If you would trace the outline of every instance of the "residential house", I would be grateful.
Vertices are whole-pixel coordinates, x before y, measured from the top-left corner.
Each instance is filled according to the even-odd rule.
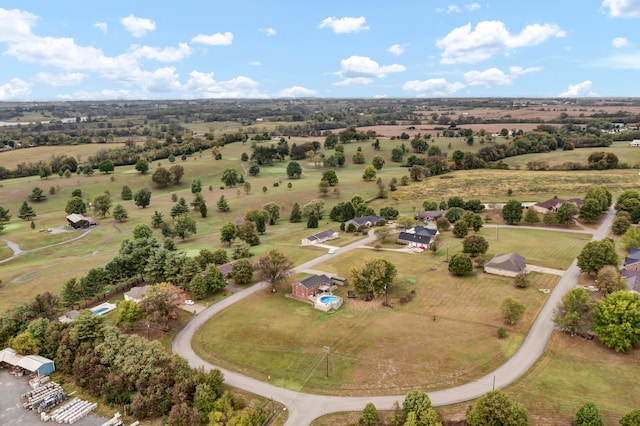
[[[370,227],[377,226],[380,221],[387,220],[382,216],[378,216],[372,215],[370,216],[364,216],[352,219],[344,223],[345,230],[348,230],[350,224],[354,225],[357,230],[362,226]]]
[[[335,239],[339,237],[339,233],[335,231],[331,230],[325,230],[320,232],[319,232],[310,236],[306,237],[301,240],[301,244],[304,246],[316,244],[321,244],[328,241]]]
[[[332,279],[325,275],[312,275],[302,280],[292,283],[292,297],[299,300],[308,301],[310,297],[315,295],[320,292],[329,291],[332,287]]]
[[[623,265],[624,270],[628,272],[636,273],[640,273],[640,248],[631,248],[628,255],[625,259]]]
[[[152,285],[146,285],[134,287],[128,291],[124,293],[124,299],[127,300],[133,301],[138,304],[146,297],[147,292]]]
[[[424,211],[419,211],[414,214],[414,218],[421,221],[425,223],[429,222],[433,222],[440,218],[445,216],[447,210],[422,210]]]
[[[79,311],[75,310],[71,310],[67,312],[66,312],[61,316],[57,319],[62,323],[69,323],[73,321],[74,319],[78,317],[79,313]]]
[[[86,228],[97,225],[97,222],[91,218],[83,216],[84,215],[74,213],[67,216],[66,218],[68,225],[76,229]]]
[[[417,226],[415,227],[399,233],[396,243],[400,244],[404,244],[410,247],[421,246],[428,248],[430,245],[434,237],[440,233],[436,229],[432,229],[421,226]]]
[[[582,206],[583,200],[576,198],[568,199],[566,200],[555,197],[551,199],[540,203],[537,203],[532,206],[535,211],[542,214],[551,213],[557,213],[558,209],[566,202],[574,203],[578,208]]]
[[[631,147],[639,147],[640,145],[640,141],[639,139],[635,139],[631,141],[629,145]]]
[[[629,290],[633,292],[640,293],[640,275],[636,274],[632,274],[634,275],[628,276],[627,275],[626,279]]]
[[[510,277],[515,277],[522,273],[526,273],[526,265],[525,258],[516,253],[511,253],[507,254],[496,254],[491,260],[485,264],[484,268],[485,272],[492,274]]]

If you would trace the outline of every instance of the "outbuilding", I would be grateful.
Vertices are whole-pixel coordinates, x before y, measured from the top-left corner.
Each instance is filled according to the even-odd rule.
[[[86,217],[80,214],[74,213],[66,217],[68,225],[76,229],[88,228],[88,227],[97,225],[96,221],[89,217]]]
[[[0,351],[0,361],[15,367],[18,367],[36,374],[40,376],[48,375],[55,371],[55,364],[53,360],[37,355],[27,355],[23,356],[16,353],[14,349],[10,348],[6,348]]]

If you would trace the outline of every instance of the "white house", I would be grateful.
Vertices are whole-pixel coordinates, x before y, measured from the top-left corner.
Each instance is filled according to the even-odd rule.
[[[301,244],[304,246],[316,244],[321,244],[327,241],[335,239],[339,237],[339,233],[335,231],[331,230],[324,230],[317,233],[306,237],[301,240]]]
[[[640,147],[640,140],[638,139],[634,139],[634,140],[630,142],[629,146],[632,147]]]

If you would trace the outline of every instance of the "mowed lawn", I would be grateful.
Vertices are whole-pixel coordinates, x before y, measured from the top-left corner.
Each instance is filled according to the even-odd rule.
[[[335,293],[343,296],[345,303],[336,313],[324,313],[313,309],[311,305],[285,297],[290,288],[285,285],[277,295],[264,291],[242,301],[213,318],[194,336],[193,345],[199,354],[214,363],[264,380],[268,378],[280,386],[311,392],[348,395],[401,394],[417,387],[430,390],[448,387],[470,381],[496,368],[514,353],[546,298],[537,288],[554,288],[558,277],[533,273],[531,288],[523,290],[513,287],[513,280],[479,273],[463,278],[450,276],[441,256],[358,249],[335,257],[329,262],[315,268],[347,276],[351,266],[361,265],[366,258],[383,257],[397,265],[399,274],[388,298],[395,306],[391,309],[382,306],[383,297],[370,302],[345,298],[349,287],[341,288]],[[510,295],[526,304],[527,310],[524,319],[515,327],[509,327],[509,338],[497,339],[497,328],[503,325],[498,307],[502,299]],[[407,305],[399,305],[399,298],[408,294],[414,289],[417,294]],[[329,377],[327,377],[325,347],[329,348]]]

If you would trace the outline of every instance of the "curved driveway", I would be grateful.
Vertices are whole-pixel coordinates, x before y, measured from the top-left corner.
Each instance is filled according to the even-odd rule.
[[[405,395],[348,397],[316,395],[298,392],[283,388],[210,364],[197,356],[191,347],[191,340],[196,331],[214,315],[242,299],[267,287],[267,283],[261,282],[211,306],[193,318],[176,336],[172,344],[172,351],[186,358],[192,367],[217,368],[223,372],[227,384],[277,401],[285,405],[290,411],[286,425],[309,425],[315,418],[328,413],[346,411],[358,411],[371,401],[379,410],[391,410],[395,401],[401,402]],[[521,347],[507,362],[493,372],[473,382],[452,388],[431,392],[429,396],[434,406],[443,406],[475,399],[493,389],[498,389],[508,386],[527,372],[543,353],[554,329],[552,320],[555,308],[560,302],[565,293],[572,289],[578,281],[580,272],[575,260],[562,277],[539,313]],[[614,218],[613,210],[608,210],[605,218],[593,235],[593,240],[605,238]],[[308,269],[328,259],[330,255],[326,254],[297,267],[296,272]],[[371,236],[365,239],[344,247],[340,251],[350,250],[375,239]]]

